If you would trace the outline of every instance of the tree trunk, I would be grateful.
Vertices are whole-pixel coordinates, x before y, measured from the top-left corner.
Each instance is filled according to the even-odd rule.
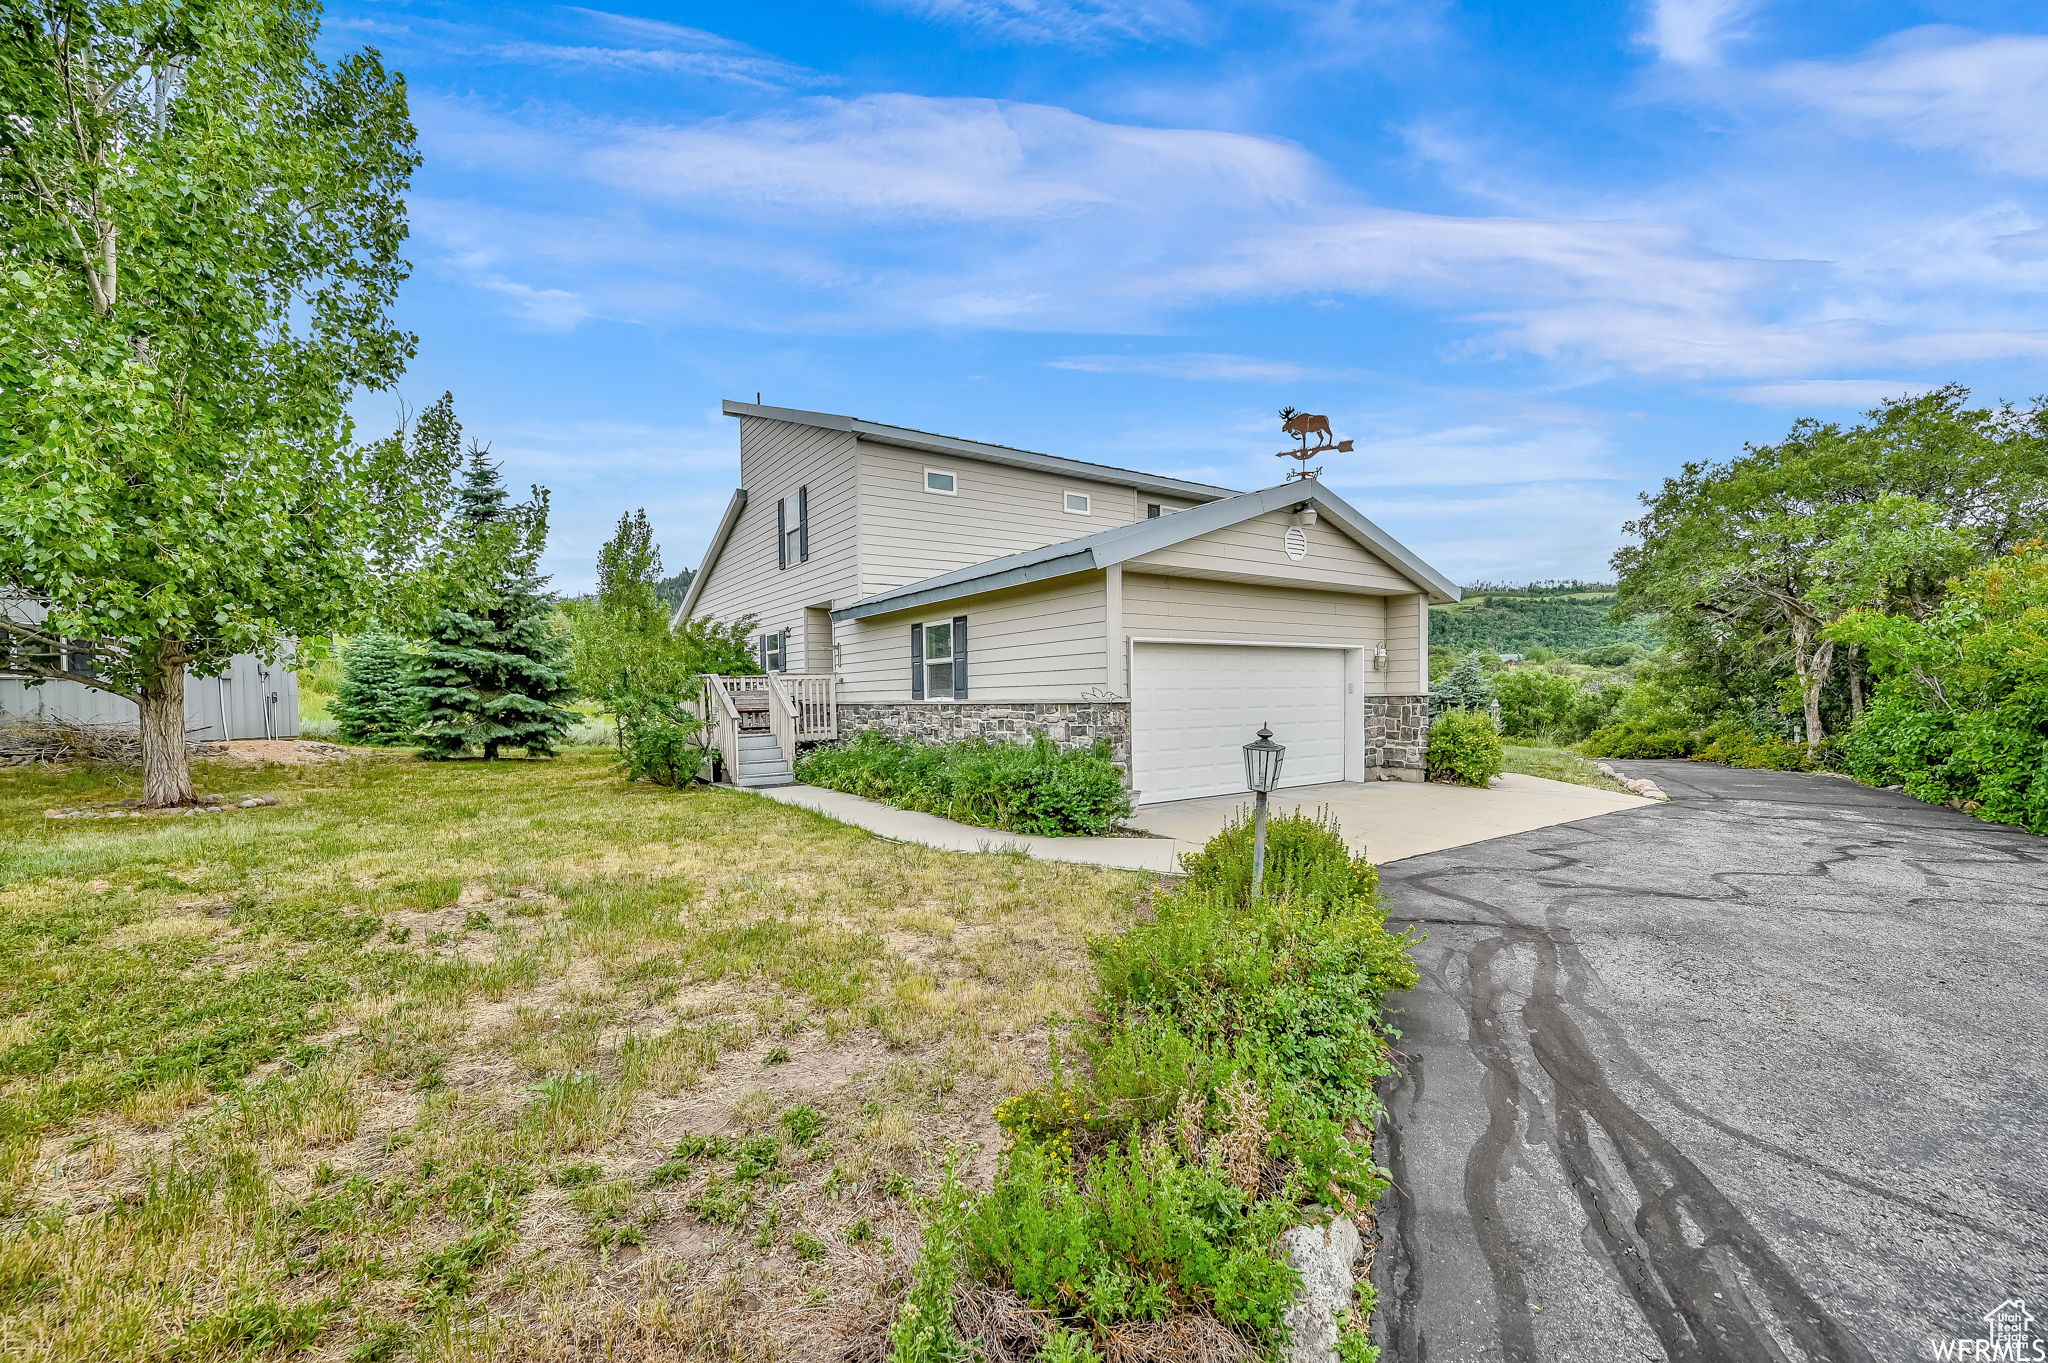
[[[1863,714],[1865,703],[1860,651],[1852,649],[1848,658],[1848,669],[1846,675],[1849,692],[1851,719],[1852,723],[1860,720]]]
[[[186,741],[185,685],[186,663],[184,652],[175,645],[166,645],[158,654],[157,675],[143,685],[138,696],[140,739],[143,770],[143,804],[151,809],[196,804]]]
[[[1791,619],[1795,669],[1801,682],[1806,743],[1809,748],[1816,747],[1826,736],[1821,715],[1821,698],[1832,664],[1835,645],[1832,641],[1823,641],[1816,647],[1814,643],[1814,622],[1803,615],[1794,615]]]

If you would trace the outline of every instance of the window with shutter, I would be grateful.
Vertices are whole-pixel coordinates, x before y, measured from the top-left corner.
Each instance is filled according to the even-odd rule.
[[[808,560],[807,486],[780,500],[778,504],[778,566],[787,569]]]

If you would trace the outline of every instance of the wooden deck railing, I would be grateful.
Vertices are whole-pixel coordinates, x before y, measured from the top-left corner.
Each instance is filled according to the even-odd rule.
[[[729,773],[737,768],[738,739],[742,732],[771,733],[787,761],[794,763],[799,743],[828,741],[837,737],[836,680],[831,674],[782,674],[737,676],[705,675],[703,706],[712,741]]]

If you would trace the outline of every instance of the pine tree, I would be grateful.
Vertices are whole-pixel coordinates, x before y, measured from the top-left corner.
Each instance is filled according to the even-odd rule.
[[[1482,671],[1476,654],[1469,654],[1459,662],[1443,680],[1432,688],[1434,698],[1441,708],[1475,709],[1488,707],[1495,698],[1495,690]]]
[[[366,633],[351,643],[343,656],[343,677],[329,711],[337,723],[337,735],[344,743],[385,746],[403,745],[417,740],[420,721],[419,701],[412,688],[414,660],[405,641],[387,632]]]
[[[529,502],[511,505],[498,472],[481,447],[472,446],[454,515],[450,549],[441,571],[443,604],[435,616],[410,688],[422,711],[420,756],[432,759],[457,758],[478,747],[487,761],[515,747],[532,756],[550,756],[574,717],[562,705],[573,697],[565,642],[552,627],[552,608],[536,565],[546,536],[547,496],[538,486]]]

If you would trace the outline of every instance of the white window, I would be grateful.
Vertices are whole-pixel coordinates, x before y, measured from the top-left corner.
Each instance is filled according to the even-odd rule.
[[[946,495],[957,495],[957,479],[955,473],[929,468],[924,471],[924,488],[928,492]]]
[[[923,664],[925,671],[925,697],[930,700],[955,697],[955,661],[953,623],[948,620],[925,624],[923,631]]]
[[[787,671],[787,630],[761,634],[758,642],[760,663],[764,672],[779,673]]]
[[[1069,491],[1064,494],[1064,510],[1069,513],[1081,515],[1091,515],[1091,498],[1089,494]]]

